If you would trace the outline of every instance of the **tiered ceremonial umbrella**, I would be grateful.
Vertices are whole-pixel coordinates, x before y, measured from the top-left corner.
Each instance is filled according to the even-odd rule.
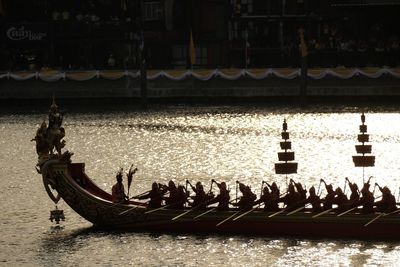
[[[278,158],[280,162],[279,163],[275,163],[275,173],[278,174],[284,174],[287,176],[289,174],[297,173],[298,162],[293,162],[295,158],[295,155],[293,151],[289,151],[287,150],[291,150],[291,143],[289,140],[289,133],[287,130],[288,126],[287,125],[286,118],[283,123],[283,130],[281,134],[283,140],[280,144],[281,149],[285,151],[281,152],[278,152]]]
[[[355,165],[355,167],[362,167],[363,169],[363,180],[364,182],[364,177],[365,167],[373,167],[375,162],[375,156],[371,155],[372,147],[372,145],[368,144],[369,140],[369,134],[367,134],[367,125],[365,125],[365,116],[363,112],[361,116],[361,120],[362,124],[359,126],[360,132],[360,134],[358,134],[358,141],[362,144],[356,145],[355,144],[356,151],[358,155],[353,156],[353,161]]]

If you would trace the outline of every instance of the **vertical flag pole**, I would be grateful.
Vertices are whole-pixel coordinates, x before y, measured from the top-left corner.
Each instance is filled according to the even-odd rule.
[[[191,67],[191,68],[193,72],[193,66],[196,62],[196,52],[193,38],[192,31],[191,29],[190,34],[190,39],[189,48],[189,52]]]
[[[190,33],[189,48],[189,52],[191,72],[192,79],[191,88],[194,92],[194,90],[195,84],[194,86],[195,80],[193,74],[193,67],[196,62],[196,51],[194,42],[193,37],[192,30],[191,28]]]
[[[246,27],[245,36],[245,70],[247,70],[249,61],[248,58],[248,51],[249,47],[248,38],[248,30]]]
[[[139,48],[140,68],[140,94],[142,105],[146,106],[147,104],[147,71],[146,60],[144,44],[143,25],[144,23],[145,8],[143,0],[141,0],[141,10],[140,31],[140,41]]]
[[[308,49],[306,43],[304,39],[304,29],[300,28],[298,31],[299,36],[300,40],[300,52],[301,56],[300,83],[300,104],[304,106],[306,104],[307,98],[307,77],[308,79],[307,71],[308,73],[307,61]]]

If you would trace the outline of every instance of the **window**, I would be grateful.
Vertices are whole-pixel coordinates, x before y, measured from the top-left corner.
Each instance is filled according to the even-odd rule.
[[[162,7],[160,2],[145,2],[144,5],[144,19],[147,21],[151,21],[160,20],[162,17]]]
[[[187,51],[188,47],[185,45],[175,45],[174,44],[172,53],[173,59],[173,65],[178,66],[186,66],[187,55]]]
[[[196,65],[207,65],[208,61],[207,54],[207,48],[203,46],[200,46],[196,47]]]
[[[189,49],[187,45],[174,45],[172,49],[173,49],[172,53],[173,59],[173,65],[178,66],[186,66],[187,63],[189,59],[188,58],[188,49]],[[195,65],[198,66],[198,65],[203,66],[208,64],[208,56],[207,47],[200,45],[196,45],[196,61]]]

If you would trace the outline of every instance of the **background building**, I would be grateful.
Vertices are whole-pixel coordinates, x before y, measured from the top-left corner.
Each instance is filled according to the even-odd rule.
[[[333,67],[396,66],[400,65],[400,47],[399,43],[400,29],[400,0],[332,0],[328,1],[312,0],[111,0],[39,0],[35,1],[19,0],[0,0],[1,43],[0,58],[0,69],[6,71],[29,70],[47,68],[67,70],[72,69],[139,69],[138,54],[143,41],[148,69],[203,68],[246,68],[299,67],[298,32],[299,27],[304,28],[309,49],[309,67]],[[188,56],[190,31],[192,33],[196,49],[196,62],[192,67]]]

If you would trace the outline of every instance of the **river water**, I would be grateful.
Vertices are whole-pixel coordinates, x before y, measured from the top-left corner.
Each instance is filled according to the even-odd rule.
[[[397,159],[400,154],[400,107],[383,107],[361,108],[349,106],[313,107],[302,109],[290,107],[210,106],[162,106],[143,111],[125,108],[116,110],[69,109],[64,121],[66,132],[67,149],[75,153],[73,162],[86,162],[86,173],[103,189],[110,190],[119,167],[128,168],[132,163],[139,169],[131,189],[131,195],[148,190],[153,181],[166,182],[171,179],[183,185],[188,178],[191,182],[202,181],[207,191],[211,179],[227,182],[233,195],[237,179],[250,185],[255,192],[259,193],[261,181],[275,181],[284,189],[286,177],[274,174],[274,164],[277,160],[283,119],[287,119],[293,150],[299,165],[298,174],[288,176],[302,182],[309,188],[312,184],[317,187],[321,178],[343,188],[345,176],[361,185],[363,180],[362,169],[353,167],[351,156],[355,154],[355,146],[360,123],[360,112],[364,109],[373,152],[376,157],[376,167],[365,169],[365,177],[373,176],[372,183],[389,186],[398,195],[400,183],[400,166]],[[58,228],[48,220],[50,210],[54,208],[43,187],[40,176],[34,169],[37,158],[32,140],[38,126],[47,117],[46,108],[28,109],[23,113],[3,112],[0,116],[0,266],[228,266],[397,266],[400,259],[400,242],[367,241],[332,239],[311,240],[303,238],[242,236],[195,235],[136,233],[113,233],[92,230],[90,223],[86,222],[61,201],[58,207],[65,210],[66,220]]]

